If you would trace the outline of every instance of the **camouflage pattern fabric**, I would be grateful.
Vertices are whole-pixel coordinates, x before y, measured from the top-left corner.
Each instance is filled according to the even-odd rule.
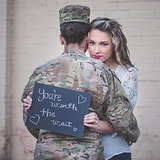
[[[46,134],[41,134],[40,138],[38,138],[38,139],[35,152],[34,155],[34,160],[64,160],[104,160],[103,151],[103,147],[98,138],[93,141],[89,141],[81,139],[68,139],[63,136],[63,137],[58,136],[57,138],[52,137],[52,135]]]
[[[69,22],[81,22],[89,24],[90,20],[90,8],[86,6],[78,5],[70,5],[66,6],[60,9],[59,12],[59,18],[60,24],[66,23]]]
[[[83,91],[87,92],[92,94],[92,98],[90,107],[88,112],[95,112],[102,121],[105,115],[109,121],[110,121],[118,134],[124,136],[127,142],[130,143],[136,142],[140,134],[136,119],[132,111],[132,107],[119,81],[115,75],[108,67],[98,60],[93,59],[85,56],[85,54],[79,50],[74,49],[67,50],[60,56],[35,69],[35,70],[31,76],[28,83],[25,88],[23,93],[22,100],[29,95],[32,96],[34,84],[37,82],[60,87]],[[54,133],[49,131],[36,129],[32,128],[28,128],[32,135],[38,138],[36,146],[35,155],[35,159],[39,160],[42,159],[54,159],[58,160],[73,159],[81,159],[85,160],[86,159],[84,155],[89,155],[94,159],[102,160],[104,158],[100,158],[98,153],[100,153],[104,150],[101,144],[101,139],[102,135],[98,133],[91,131],[86,127],[85,128],[84,134],[83,138],[78,138],[70,136]],[[27,116],[25,112],[23,112],[24,123]]]

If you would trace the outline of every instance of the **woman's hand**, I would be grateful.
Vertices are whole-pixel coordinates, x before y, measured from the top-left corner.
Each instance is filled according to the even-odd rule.
[[[99,119],[96,113],[92,112],[93,113],[90,113],[86,115],[85,114],[84,121],[84,125],[90,128],[90,130],[95,132],[107,134],[112,134],[116,131],[115,130],[112,125],[108,120],[99,120]]]
[[[29,96],[28,96],[24,99],[23,100],[23,106],[25,109],[26,114],[27,113],[31,106],[32,102],[32,98]]]
[[[93,113],[90,113],[86,115],[85,114],[84,121],[84,125],[90,128],[91,131],[97,131],[98,127],[99,119],[96,113],[92,112]]]

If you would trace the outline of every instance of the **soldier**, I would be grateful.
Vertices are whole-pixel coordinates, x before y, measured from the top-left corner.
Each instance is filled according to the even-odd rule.
[[[58,57],[35,69],[26,86],[22,97],[22,101],[28,99],[32,96],[34,84],[37,82],[56,86],[66,88],[87,92],[92,94],[92,98],[89,110],[89,114],[85,115],[84,122],[85,128],[83,138],[78,138],[56,133],[40,129],[28,128],[32,135],[36,137],[37,141],[34,156],[34,160],[64,160],[104,160],[103,152],[103,148],[101,143],[102,133],[112,133],[116,131],[118,134],[123,136],[130,144],[137,141],[139,134],[139,130],[136,119],[132,112],[132,107],[119,81],[115,75],[106,65],[99,61],[88,57],[84,54],[87,48],[87,35],[90,30],[89,20],[90,10],[87,6],[77,5],[70,5],[62,8],[59,12],[61,33],[60,38],[61,42],[64,46],[64,51],[61,56]],[[26,121],[27,113],[25,111],[26,107],[24,104],[24,122]],[[108,117],[109,122],[103,120],[104,116]]]

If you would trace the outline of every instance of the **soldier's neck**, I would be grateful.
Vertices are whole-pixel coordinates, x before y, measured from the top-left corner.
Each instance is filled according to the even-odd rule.
[[[65,45],[65,50],[68,49],[72,49],[73,48],[81,50],[83,52],[85,52],[85,47],[82,47],[84,46],[77,44],[73,44],[72,43],[68,44],[66,47]]]
[[[65,49],[69,49],[73,48],[78,49],[85,53],[87,49],[87,35],[82,42],[80,43],[82,44],[72,43],[69,44],[67,46],[66,43],[64,45]]]

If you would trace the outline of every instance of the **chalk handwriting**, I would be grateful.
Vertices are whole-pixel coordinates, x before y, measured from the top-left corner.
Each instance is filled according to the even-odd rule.
[[[71,126],[73,125],[72,122],[68,121],[52,120],[51,121],[53,126],[57,126],[61,127],[72,128],[73,131],[76,132],[78,131],[78,128]]]
[[[64,104],[51,102],[50,101],[51,107],[59,108],[64,109],[62,108],[66,109],[70,109],[74,111],[78,111],[78,109],[76,105],[72,103]]]
[[[55,89],[54,91],[53,89],[53,93],[49,93],[45,91],[47,90],[40,88],[39,89],[39,95],[41,96],[38,97],[38,101],[41,102],[44,100],[48,100],[47,99],[60,102],[62,99],[62,95],[61,94],[57,94]]]
[[[46,116],[47,118],[50,117],[56,117],[56,116],[55,112],[51,112],[49,109],[43,108],[44,109],[39,111],[42,113],[42,116]]]
[[[65,127],[72,127],[72,122],[68,121],[63,122],[65,121],[55,120],[51,120],[52,124],[52,125],[56,126]]]

